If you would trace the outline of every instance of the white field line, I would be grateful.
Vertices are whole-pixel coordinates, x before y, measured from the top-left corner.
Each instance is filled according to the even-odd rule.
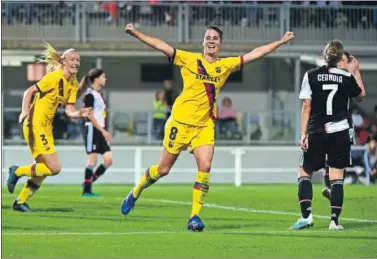
[[[116,235],[120,236],[125,235],[138,235],[161,234],[189,234],[192,232],[186,231],[161,231],[139,232],[133,232],[21,232],[17,233],[13,232],[3,232],[2,235],[5,236],[112,236]],[[223,235],[230,234],[293,234],[302,233],[303,235],[313,233],[332,233],[335,231],[321,230],[316,230],[310,229],[312,230],[305,230],[297,231],[293,230],[271,231],[205,231],[206,233],[217,234],[225,234]],[[346,231],[336,231],[336,233],[345,233],[343,232],[352,233],[360,233],[360,231],[350,230]]]
[[[251,213],[268,214],[277,215],[281,215],[300,216],[300,214],[298,213],[293,212],[289,212],[270,210],[263,210],[247,208],[227,206],[215,204],[204,204],[204,207],[212,208],[231,211],[238,211]],[[190,206],[193,204],[190,202],[174,200],[158,199],[153,199],[143,198],[142,201],[146,201],[164,203],[184,205]],[[341,220],[348,221],[356,222],[377,223],[377,220],[354,218],[341,217]],[[329,219],[329,216],[312,214],[314,218],[326,219]],[[37,196],[40,197],[50,198],[54,196]],[[95,199],[102,199],[105,197],[99,197],[97,198],[92,198]],[[114,199],[118,200],[122,200],[124,199],[116,198]],[[9,196],[7,195],[3,195],[3,197],[5,196]]]
[[[253,213],[268,214],[281,215],[285,215],[300,216],[300,214],[292,212],[288,212],[271,210],[262,210],[246,208],[227,206],[220,205],[214,204],[204,204],[204,207],[214,208],[219,209],[233,211],[239,211]],[[176,204],[187,205],[191,206],[192,204],[191,202],[179,201],[174,200],[156,199],[144,199],[142,200],[148,201],[165,203]],[[349,221],[358,222],[377,223],[377,220],[362,219],[341,217],[340,219],[342,220]],[[325,219],[329,219],[330,216],[319,215],[313,214],[313,217],[318,218]]]

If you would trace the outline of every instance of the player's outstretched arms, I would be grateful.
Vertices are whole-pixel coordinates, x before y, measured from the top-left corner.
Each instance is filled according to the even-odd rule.
[[[282,39],[278,41],[265,45],[256,48],[250,52],[244,55],[243,56],[243,60],[244,64],[248,63],[255,60],[259,59],[271,53],[281,46],[285,44],[294,38],[295,36],[293,32],[286,32]]]
[[[138,31],[134,28],[133,24],[127,24],[125,28],[125,32],[133,36],[138,39],[145,44],[151,47],[164,53],[166,56],[171,57],[174,55],[174,48],[165,42],[157,38],[146,35],[143,33]]]
[[[30,104],[31,104],[32,96],[39,91],[38,87],[35,85],[34,85],[30,87],[24,92],[22,104],[22,111],[20,115],[19,116],[19,123],[22,123],[24,120],[29,118]]]
[[[359,63],[357,59],[353,56],[351,56],[352,61],[352,65],[349,68],[350,71],[354,76],[358,85],[361,90],[361,92],[359,96],[357,97],[365,97],[366,94],[365,87],[362,81],[359,67]]]

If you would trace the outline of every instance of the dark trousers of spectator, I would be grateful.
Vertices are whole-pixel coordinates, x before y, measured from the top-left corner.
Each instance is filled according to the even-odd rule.
[[[164,138],[164,131],[166,120],[167,119],[153,119],[153,131],[156,139],[161,140]]]

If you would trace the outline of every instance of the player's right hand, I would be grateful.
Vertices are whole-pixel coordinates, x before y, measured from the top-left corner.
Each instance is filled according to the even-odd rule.
[[[19,116],[19,123],[23,123],[25,119],[29,119],[29,111],[22,111],[22,112]]]
[[[112,137],[111,133],[105,130],[104,131],[103,129],[102,134],[104,137],[106,141],[111,141]]]
[[[308,139],[307,135],[301,135],[300,144],[301,149],[306,152],[308,149]]]
[[[352,68],[354,72],[357,71],[359,71],[359,63],[357,59],[353,56],[351,56],[352,62]]]
[[[80,110],[82,118],[83,117],[88,117],[92,116],[93,112],[93,108],[89,107],[85,108],[83,108]]]
[[[135,29],[132,23],[128,24],[127,24],[125,28],[125,32],[128,34],[132,35],[135,30]]]

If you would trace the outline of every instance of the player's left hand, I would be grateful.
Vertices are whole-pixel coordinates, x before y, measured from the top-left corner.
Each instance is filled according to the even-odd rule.
[[[280,40],[284,43],[286,43],[290,41],[295,37],[294,32],[286,32],[282,39]]]
[[[307,135],[301,135],[300,144],[301,149],[306,152],[308,149],[308,139]]]
[[[92,116],[93,110],[93,108],[89,107],[85,108],[82,108],[81,111],[80,109],[82,117],[88,117]]]

